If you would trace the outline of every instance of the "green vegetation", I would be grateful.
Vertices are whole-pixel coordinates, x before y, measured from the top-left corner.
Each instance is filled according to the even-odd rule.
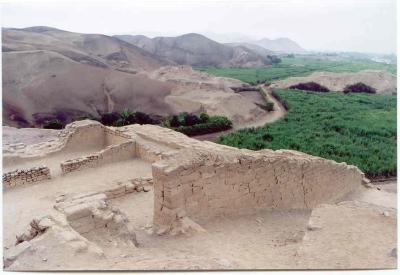
[[[47,121],[43,124],[43,128],[46,129],[60,129],[64,128],[64,125],[62,121],[58,119],[54,119]]]
[[[370,61],[332,61],[315,58],[305,57],[281,57],[281,62],[270,67],[262,68],[197,68],[198,70],[207,72],[213,75],[235,78],[251,84],[261,83],[274,80],[282,79],[293,76],[305,76],[317,71],[340,72],[356,72],[367,69],[386,70],[393,74],[397,73],[396,65],[387,64]]]
[[[293,89],[309,91],[320,92],[329,92],[329,89],[315,82],[307,82],[305,83],[301,83],[294,85],[290,86],[289,89]]]
[[[227,118],[223,116],[210,116],[206,113],[202,113],[198,116],[193,114],[181,113],[182,114],[172,116],[164,121],[163,125],[172,129],[190,136],[205,134],[227,130],[232,127],[232,122]]]
[[[275,149],[290,149],[300,151],[340,162],[356,165],[370,177],[387,176],[396,176],[396,97],[367,94],[349,94],[345,95],[341,93],[316,93],[292,90],[278,90],[273,91],[289,109],[284,118],[277,122],[263,127],[245,129],[220,137],[219,143],[236,147],[257,150],[266,148]]]
[[[376,93],[376,89],[365,84],[360,82],[357,83],[349,85],[346,86],[343,91],[345,94],[350,93],[367,93],[374,94]]]
[[[137,123],[138,124],[158,124],[161,122],[160,121],[143,112],[133,112],[127,109],[124,110],[120,112],[103,113],[100,118],[94,119],[96,120],[107,126],[114,126],[118,127]]]

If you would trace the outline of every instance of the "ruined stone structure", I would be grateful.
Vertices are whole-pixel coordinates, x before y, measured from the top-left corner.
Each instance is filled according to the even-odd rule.
[[[5,189],[9,188],[23,185],[28,184],[32,184],[36,182],[52,178],[51,177],[49,168],[45,167],[46,166],[42,166],[40,167],[35,167],[28,169],[17,169],[13,171],[9,172],[3,174],[3,186]]]
[[[79,121],[69,125],[59,134],[59,139],[49,146],[35,147],[26,146],[25,151],[39,151],[46,147],[45,156],[58,152],[85,147],[104,148],[94,153],[77,159],[60,162],[62,172],[66,174],[76,170],[89,168],[111,162],[135,157],[148,161],[152,168],[154,187],[154,202],[153,225],[154,231],[160,234],[169,232],[180,226],[182,221],[198,223],[222,214],[250,213],[259,209],[311,209],[322,203],[330,203],[335,202],[366,181],[363,174],[357,167],[308,155],[300,152],[285,150],[274,151],[270,150],[253,151],[233,148],[209,142],[197,141],[177,132],[157,126],[149,125],[134,125],[118,128],[106,127],[97,122],[89,121]],[[133,190],[139,190],[136,183],[119,183],[109,197],[122,195]],[[27,158],[25,153],[6,154],[4,158],[19,162]],[[28,158],[35,158],[31,154]]]

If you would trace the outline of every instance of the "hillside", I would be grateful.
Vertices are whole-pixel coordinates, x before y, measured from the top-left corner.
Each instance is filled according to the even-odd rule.
[[[250,49],[248,47],[236,46],[233,47],[216,42],[200,34],[191,33],[175,37],[160,37],[150,38],[140,35],[136,36],[126,35],[117,35],[115,37],[130,43],[147,51],[160,59],[164,59],[180,65],[187,65],[203,67],[211,66],[216,67],[262,67],[273,63],[268,57]]]
[[[4,29],[3,37],[3,125],[18,127],[42,127],[45,122],[56,118],[65,123],[84,116],[99,116],[104,113],[121,111],[127,109],[162,116],[166,116],[183,112],[206,112],[212,115],[225,115],[233,120],[234,124],[256,120],[267,114],[252,100],[235,93],[230,87],[238,87],[244,84],[239,81],[215,77],[202,73],[194,72],[189,68],[176,68],[162,65],[170,63],[147,51],[116,38],[103,35],[73,33],[47,27],[33,27],[24,29]],[[239,47],[235,50],[226,46],[222,46],[237,53],[231,61],[251,64],[246,54],[237,54],[244,50]],[[199,45],[203,50],[208,47]]]
[[[134,75],[107,68],[80,63],[55,52],[32,50],[30,51],[9,52],[3,53],[3,123],[7,125],[26,127],[30,125],[38,126],[45,120],[55,118],[68,121],[71,117],[77,117],[88,114],[97,115],[102,112],[106,112],[128,108],[150,113],[165,114],[172,112],[163,99],[170,93],[172,85],[168,83],[149,79],[142,75]]]
[[[242,42],[243,43],[239,42],[240,43],[226,43],[224,44],[233,47],[244,47],[249,49],[263,56],[272,55],[273,55],[276,53],[263,47],[255,44]]]
[[[285,53],[304,53],[307,51],[306,50],[302,48],[299,44],[292,40],[288,38],[284,38],[272,39],[264,38],[262,39],[254,42],[254,44],[258,44],[257,45],[269,50],[276,52]]]
[[[132,73],[144,70],[154,69],[167,64],[165,61],[155,58],[145,51],[140,48],[113,37],[99,34],[87,34],[75,33],[47,27],[31,27],[22,29],[3,29],[2,40],[2,48],[3,52],[42,50],[55,52],[77,62],[103,68],[110,68]]]

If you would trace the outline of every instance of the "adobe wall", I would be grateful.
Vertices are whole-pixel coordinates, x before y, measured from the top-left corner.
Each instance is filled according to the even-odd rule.
[[[60,164],[63,175],[77,170],[91,167],[95,167],[110,163],[127,160],[136,157],[136,146],[134,141],[125,141],[124,143],[109,145],[104,149],[98,152],[79,158],[65,161]]]
[[[34,167],[30,169],[17,169],[17,170],[6,173],[3,174],[3,189],[6,189],[19,186],[28,184],[32,184],[36,182],[45,180],[50,179],[50,169],[44,166],[40,166],[42,167]]]
[[[255,154],[245,153],[228,156],[206,152],[193,155],[191,160],[179,166],[166,161],[153,164],[153,174],[155,195],[154,214],[154,228],[170,228],[177,218],[183,215],[191,218],[196,221],[203,221],[222,214],[228,214],[249,213],[258,209],[269,209],[273,208],[286,209],[311,209],[321,203],[334,202],[361,184],[363,175],[356,167],[306,155],[282,151],[282,153],[268,151]],[[186,156],[190,152],[185,152]]]
[[[268,150],[254,151],[242,149],[238,149],[209,142],[203,142],[189,138],[182,134],[163,128],[146,125],[133,125],[126,128],[126,134],[134,134],[143,139],[153,141],[160,140],[162,145],[176,151],[176,153],[153,163],[154,196],[154,228],[163,231],[170,231],[179,218],[186,217],[201,222],[219,215],[245,213],[250,213],[260,209],[289,209],[293,208],[302,209],[311,209],[321,203],[328,203],[336,201],[362,184],[365,176],[357,167],[313,156],[299,152],[287,150]]]

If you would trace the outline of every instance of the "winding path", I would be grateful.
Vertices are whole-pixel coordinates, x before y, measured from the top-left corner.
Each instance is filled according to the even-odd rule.
[[[274,103],[274,110],[266,113],[264,117],[255,121],[249,123],[239,124],[234,125],[232,129],[224,131],[191,137],[200,140],[205,140],[215,142],[219,137],[219,136],[227,134],[241,129],[253,127],[261,127],[267,124],[273,123],[281,118],[285,115],[286,111],[282,104],[271,94],[272,90],[270,87],[263,85],[258,85],[265,93],[267,100]]]

